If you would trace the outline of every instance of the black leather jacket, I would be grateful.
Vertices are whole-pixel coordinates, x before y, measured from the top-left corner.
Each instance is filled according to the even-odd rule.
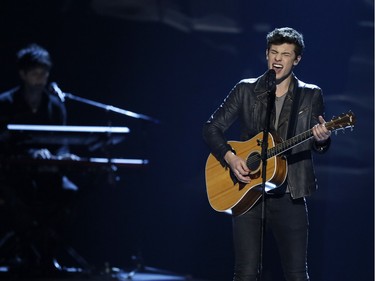
[[[204,125],[203,132],[203,137],[211,150],[213,155],[225,166],[224,155],[232,148],[228,145],[225,133],[230,126],[238,119],[240,121],[241,131],[240,140],[243,141],[250,139],[258,133],[264,130],[267,105],[267,94],[264,74],[261,77],[242,80],[234,87],[221,105]],[[323,97],[321,89],[314,85],[305,83],[299,80],[293,74],[291,86],[293,85],[288,92],[280,115],[277,131],[277,135],[283,139],[287,139],[287,134],[292,104],[295,95],[300,95],[298,113],[294,135],[307,131],[317,124],[319,115],[324,115],[324,108]],[[312,150],[322,153],[326,151],[330,144],[330,138],[322,145],[318,145],[312,138],[293,148],[287,153],[288,171],[287,181],[289,190],[293,198],[299,198],[307,196],[317,189],[316,179],[313,166],[312,155]]]

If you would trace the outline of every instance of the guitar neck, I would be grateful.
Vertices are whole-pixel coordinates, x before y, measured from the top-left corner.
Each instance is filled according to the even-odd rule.
[[[313,137],[312,129],[306,131],[287,140],[269,149],[268,150],[267,154],[267,158],[270,158],[278,155],[283,153],[296,146],[308,140]]]
[[[276,156],[306,141],[313,137],[312,128],[306,131],[287,140],[281,143],[276,145],[272,148],[268,149],[267,154],[267,159],[272,158],[270,157]],[[351,112],[349,112],[329,121],[324,124],[327,129],[333,132],[339,130],[344,130],[347,128],[352,128],[355,121],[354,114]]]

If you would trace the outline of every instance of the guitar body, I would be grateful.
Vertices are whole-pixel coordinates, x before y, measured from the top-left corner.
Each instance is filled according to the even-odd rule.
[[[263,138],[263,131],[251,139],[243,142],[235,141],[228,142],[235,151],[237,155],[245,160],[250,170],[251,183],[246,184],[238,181],[230,169],[223,167],[217,159],[211,153],[208,157],[205,170],[206,175],[206,188],[209,202],[212,208],[217,211],[222,212],[231,210],[233,215],[241,215],[250,209],[259,199],[262,195],[261,184],[262,186],[262,172],[261,149],[261,145]],[[287,173],[287,165],[285,157],[275,156],[267,159],[267,164],[266,181],[274,185],[279,186],[285,181]],[[268,134],[268,148],[272,148],[275,144],[273,134]]]

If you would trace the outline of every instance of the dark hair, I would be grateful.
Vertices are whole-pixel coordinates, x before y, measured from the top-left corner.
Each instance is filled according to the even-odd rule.
[[[303,35],[292,28],[288,27],[284,27],[282,28],[277,28],[267,34],[267,45],[268,51],[272,44],[273,45],[280,45],[284,43],[294,44],[295,46],[295,52],[296,56],[298,56],[302,55],[304,47],[305,47],[303,37]]]
[[[52,66],[52,62],[49,54],[47,50],[37,44],[33,43],[22,49],[17,52],[17,64],[18,70],[21,70],[28,71],[31,69],[38,67],[42,67],[48,69],[46,70],[50,70]]]

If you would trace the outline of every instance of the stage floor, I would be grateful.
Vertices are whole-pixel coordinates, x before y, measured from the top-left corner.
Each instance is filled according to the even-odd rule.
[[[33,272],[29,273],[23,272],[11,272],[5,267],[0,267],[0,280],[4,280],[15,281],[19,280],[24,281],[30,280],[31,281],[37,281],[41,280],[46,281],[64,280],[83,281],[100,281],[104,280],[123,281],[196,281],[209,281],[207,280],[197,279],[187,275],[188,276],[153,268],[146,268],[138,270],[128,271],[117,268],[113,268],[109,271],[105,272],[84,272],[76,268],[72,269],[62,270],[46,274],[38,272]]]

